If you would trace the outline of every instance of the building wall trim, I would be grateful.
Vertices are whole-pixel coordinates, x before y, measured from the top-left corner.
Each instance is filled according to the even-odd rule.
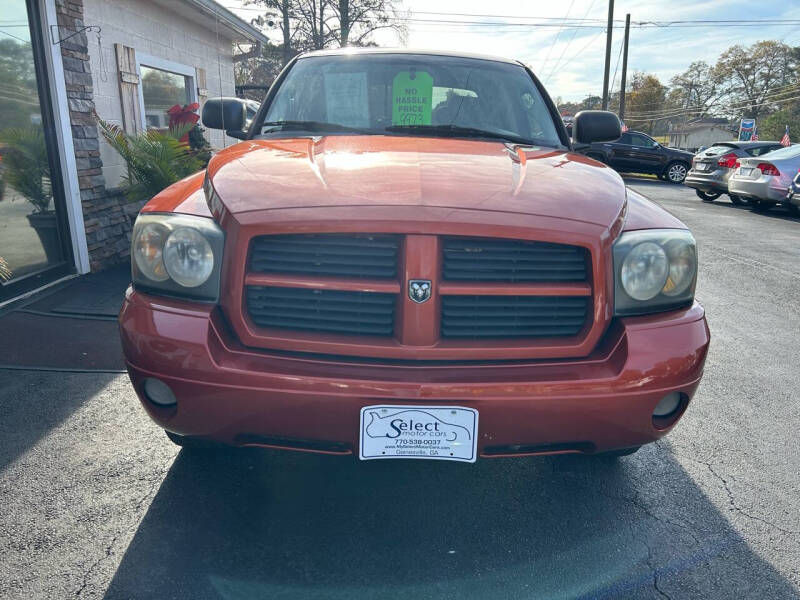
[[[76,162],[71,126],[70,114],[60,45],[50,43],[49,26],[57,24],[55,0],[38,0],[42,19],[43,37],[46,41],[47,49],[45,53],[46,66],[51,84],[51,99],[53,108],[59,160],[62,174],[69,231],[76,269],[79,274],[89,273],[90,263]]]

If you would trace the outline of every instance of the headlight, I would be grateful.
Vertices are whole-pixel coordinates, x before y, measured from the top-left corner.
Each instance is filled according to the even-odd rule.
[[[643,242],[633,247],[623,262],[620,277],[624,290],[631,298],[641,301],[650,300],[660,293],[667,280],[669,269],[669,263],[665,251],[657,244],[653,242]]]
[[[180,227],[173,231],[169,236],[164,246],[164,263],[168,274],[174,281],[183,286],[193,288],[202,285],[210,277],[214,264],[214,256],[208,241],[197,230],[187,227]]]
[[[686,230],[642,230],[622,234],[614,245],[615,299],[615,315],[643,314],[667,310],[690,304],[693,300],[697,271],[696,243],[690,232]]]
[[[161,282],[169,278],[163,260],[163,248],[170,231],[160,223],[148,223],[142,227],[137,236],[134,236],[133,255],[136,265],[142,274],[151,280]]]
[[[137,218],[132,235],[132,275],[134,286],[144,291],[208,301],[217,301],[219,294],[220,269],[225,235],[213,219],[186,215],[166,214],[142,214]]]

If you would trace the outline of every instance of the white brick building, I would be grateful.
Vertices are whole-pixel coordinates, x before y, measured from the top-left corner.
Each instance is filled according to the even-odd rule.
[[[94,101],[97,113],[103,119],[120,125],[124,124],[120,86],[117,74],[117,47],[132,48],[141,87],[142,67],[178,74],[186,80],[187,103],[197,101],[201,103],[207,97],[234,96],[233,42],[251,43],[257,36],[255,30],[247,31],[246,24],[239,22],[234,29],[229,21],[215,18],[226,10],[213,3],[195,0],[84,0],[84,24],[101,27],[100,44],[94,34],[89,34],[88,45],[93,77]],[[101,139],[100,149],[106,186],[117,186],[124,168],[118,155]],[[224,143],[222,131],[206,132],[213,146],[221,147]],[[143,128],[146,114],[141,113]]]
[[[671,127],[669,131],[669,146],[695,152],[702,147],[708,147],[718,142],[735,140],[737,135],[737,129],[724,118],[703,118],[690,121],[686,124]]]

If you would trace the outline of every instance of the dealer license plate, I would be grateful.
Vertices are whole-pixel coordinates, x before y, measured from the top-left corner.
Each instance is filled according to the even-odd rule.
[[[397,458],[425,459],[475,462],[476,458],[478,423],[478,410],[455,406],[373,405],[362,407],[360,415],[360,433],[359,458],[363,460]]]
[[[745,176],[749,176],[752,172],[754,168],[740,167],[739,171],[739,175]]]
[[[697,163],[694,168],[698,171],[706,171],[710,170],[711,164],[709,163]]]

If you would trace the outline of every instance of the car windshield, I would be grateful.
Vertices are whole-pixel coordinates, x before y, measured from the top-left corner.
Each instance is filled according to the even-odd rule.
[[[521,65],[481,59],[417,54],[362,54],[355,55],[313,56],[299,59],[281,84],[270,104],[261,127],[261,135],[284,135],[289,132],[355,133],[449,137],[486,138],[557,147],[562,145],[551,113],[529,74]]]

